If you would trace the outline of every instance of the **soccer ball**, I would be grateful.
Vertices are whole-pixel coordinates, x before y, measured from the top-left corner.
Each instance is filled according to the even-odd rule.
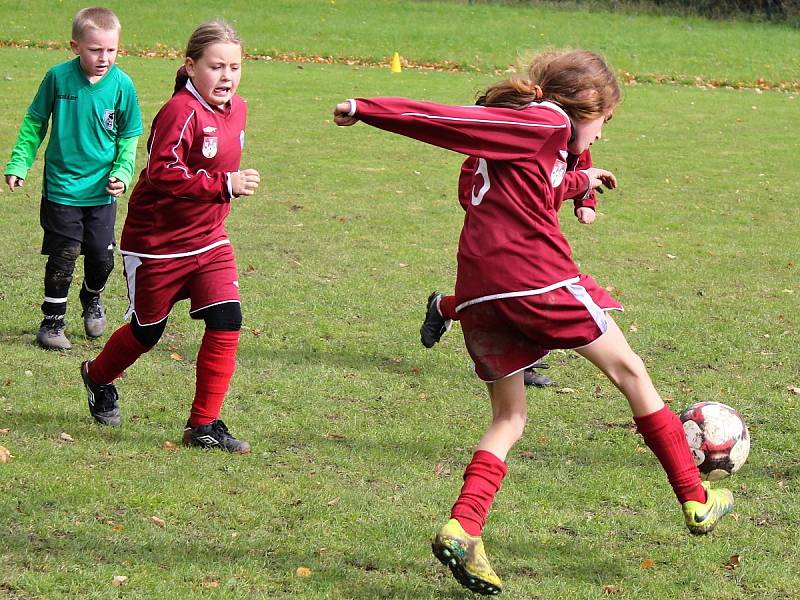
[[[750,446],[749,432],[740,414],[730,406],[717,402],[699,402],[688,407],[679,416],[696,464],[699,469],[702,479],[713,481],[725,478],[739,470],[748,457]]]

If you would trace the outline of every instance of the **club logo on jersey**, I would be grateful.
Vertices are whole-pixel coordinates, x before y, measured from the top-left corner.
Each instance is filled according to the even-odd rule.
[[[114,128],[115,120],[115,111],[112,109],[106,109],[103,114],[103,125],[107,130],[111,130]]]
[[[208,134],[214,133],[218,130],[215,127],[211,126],[207,126],[203,128],[203,133]]]
[[[206,158],[213,158],[217,153],[217,137],[204,136],[203,140],[202,153]]]
[[[557,159],[552,170],[551,175],[551,182],[553,187],[557,187],[561,184],[567,169],[567,163],[561,160]]]

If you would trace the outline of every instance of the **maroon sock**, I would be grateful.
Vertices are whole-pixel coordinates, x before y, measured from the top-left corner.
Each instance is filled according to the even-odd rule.
[[[458,320],[458,316],[456,310],[456,300],[454,295],[443,295],[440,300],[438,307],[440,314],[447,320]]]
[[[88,373],[91,380],[95,383],[100,385],[112,383],[116,379],[143,354],[151,349],[143,345],[133,335],[131,325],[127,323],[115,331],[109,339],[100,353],[90,364]]]
[[[217,419],[235,369],[235,364],[239,338],[239,331],[223,331],[206,329],[197,358],[196,369],[196,391],[190,414],[190,426],[195,427],[208,424]]]
[[[670,484],[679,501],[683,503],[692,500],[703,503],[706,501],[706,493],[701,484],[699,472],[689,448],[681,422],[677,415],[666,406],[653,413],[639,417],[634,417],[639,433],[643,436],[645,443],[654,453],[666,472]]]
[[[475,536],[481,535],[490,508],[497,492],[501,488],[501,483],[507,472],[507,465],[495,455],[487,451],[479,450],[474,454],[470,463],[466,468],[463,476],[464,482],[457,500],[451,510],[451,517],[457,520],[468,534]]]

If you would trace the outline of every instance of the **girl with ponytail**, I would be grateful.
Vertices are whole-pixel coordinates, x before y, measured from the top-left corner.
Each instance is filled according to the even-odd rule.
[[[623,308],[603,287],[577,269],[569,244],[561,231],[557,213],[564,199],[568,156],[580,156],[598,139],[621,99],[619,84],[604,59],[591,51],[546,52],[535,57],[524,74],[515,75],[488,88],[474,106],[454,106],[396,98],[357,98],[336,104],[333,121],[341,127],[361,122],[467,155],[460,181],[468,199],[459,245],[455,300],[467,349],[475,364],[476,375],[487,383],[492,419],[464,473],[464,482],[449,519],[436,533],[432,544],[433,552],[461,584],[478,593],[492,595],[501,592],[502,583],[488,561],[481,536],[491,504],[508,470],[505,460],[511,447],[522,435],[528,416],[522,372],[553,349],[572,349],[596,365],[626,397],[640,434],[659,460],[682,509],[686,526],[692,534],[708,534],[733,507],[733,496],[727,489],[708,489],[702,484],[679,419],[662,401],[644,365],[608,313]],[[581,171],[580,180],[584,191],[617,184],[609,171],[589,168]]]

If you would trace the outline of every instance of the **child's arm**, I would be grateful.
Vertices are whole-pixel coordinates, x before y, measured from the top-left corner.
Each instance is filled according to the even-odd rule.
[[[46,135],[49,123],[36,120],[30,114],[26,114],[21,124],[17,140],[12,152],[11,157],[5,168],[4,174],[6,182],[12,192],[18,187],[22,187],[24,181],[35,159],[36,154]]]
[[[134,136],[123,138],[117,138],[116,145],[116,153],[114,161],[112,165],[109,177],[109,184],[106,189],[109,194],[116,197],[120,196],[128,189],[134,173],[137,144],[139,136]]]
[[[536,153],[556,135],[563,135],[565,144],[569,125],[565,116],[553,110],[537,110],[476,106],[454,106],[410,100],[403,98],[359,98],[338,104],[334,113],[334,121],[341,126],[351,125],[360,120],[373,126],[467,155],[492,160],[515,160],[529,157]]]

